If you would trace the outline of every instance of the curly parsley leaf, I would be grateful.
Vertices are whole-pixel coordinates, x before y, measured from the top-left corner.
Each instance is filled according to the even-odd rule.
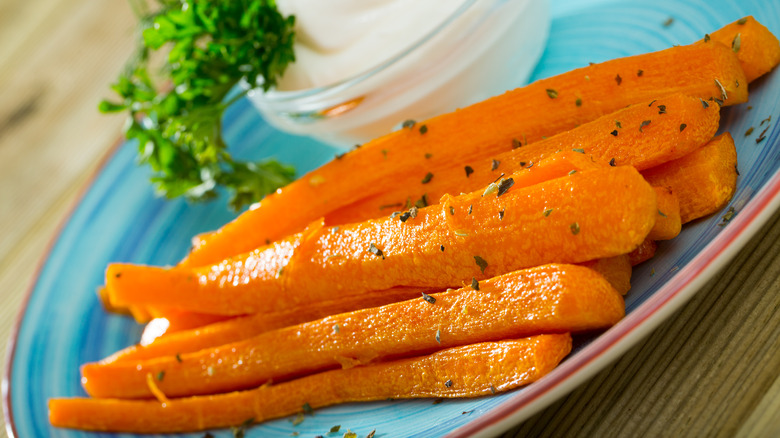
[[[293,168],[271,160],[248,162],[234,160],[228,151],[222,135],[221,122],[225,109],[245,95],[245,91],[229,98],[229,94],[242,79],[251,84],[260,83],[265,91],[274,86],[288,64],[293,61],[294,17],[282,17],[273,0],[158,0],[160,9],[151,14],[144,9],[140,24],[143,30],[137,53],[131,58],[125,71],[111,87],[120,97],[118,102],[102,101],[98,108],[103,112],[129,111],[125,132],[126,138],[138,140],[140,163],[149,165],[153,172],[152,181],[159,192],[169,198],[184,196],[190,200],[201,201],[215,198],[218,186],[226,187],[231,193],[230,205],[237,209],[246,204],[258,201],[267,194],[293,180],[295,173]],[[157,81],[167,85],[161,88],[150,73],[154,51],[168,50]]]

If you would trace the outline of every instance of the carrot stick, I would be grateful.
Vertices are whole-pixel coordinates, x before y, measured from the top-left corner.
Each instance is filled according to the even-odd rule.
[[[680,214],[682,223],[686,223],[718,211],[730,201],[736,189],[737,171],[737,155],[733,139],[728,132],[716,137],[705,146],[679,159],[642,172],[643,176],[654,186],[667,187],[677,196],[680,206]]]
[[[82,369],[82,382],[87,392],[94,397],[140,398],[152,395],[145,381],[148,372],[153,376],[165,375],[156,385],[166,396],[173,397],[229,391],[257,386],[271,379],[278,381],[335,367],[369,363],[376,360],[427,353],[442,348],[478,342],[547,333],[594,330],[611,326],[624,316],[623,298],[599,273],[581,266],[554,264],[518,271],[458,289],[431,295],[435,300],[421,298],[328,317],[315,321],[264,333],[247,340],[193,353],[141,361],[86,364]]]
[[[571,351],[571,337],[567,334],[547,334],[521,339],[481,343],[445,349],[427,356],[392,361],[359,367],[329,371],[274,385],[269,385],[250,390],[216,395],[174,399],[165,404],[153,401],[77,398],[49,400],[49,419],[53,426],[97,431],[145,433],[186,432],[246,424],[248,419],[261,422],[302,412],[304,406],[318,408],[343,403],[412,398],[434,397],[438,398],[475,397],[505,391],[534,382],[551,371]]]
[[[618,256],[590,261],[582,263],[579,265],[592,269],[602,275],[621,295],[625,295],[631,288],[630,282],[632,273],[632,266],[628,254],[624,254]]]
[[[394,210],[402,210],[406,204],[422,198],[437,199],[447,193],[471,192],[485,186],[496,179],[502,173],[515,173],[534,162],[528,171],[551,172],[549,168],[560,163],[545,163],[544,157],[551,157],[559,151],[570,152],[575,150],[594,157],[599,162],[629,165],[642,170],[679,158],[707,143],[717,132],[719,121],[718,105],[703,106],[700,99],[680,94],[673,95],[632,105],[546,139],[473,162],[455,163],[450,167],[436,171],[428,182],[417,181],[356,202],[335,211],[326,216],[326,224],[333,225],[356,222],[389,214]],[[583,156],[574,166],[557,171],[583,170],[595,165]]]
[[[733,49],[739,59],[747,80],[751,82],[771,70],[780,63],[780,42],[768,29],[755,20],[752,16],[748,16],[723,27],[709,35],[708,42],[717,41]]]
[[[425,179],[428,172],[437,173],[439,169],[476,162],[511,149],[517,142],[524,145],[572,128],[629,105],[678,92],[706,99],[722,97],[722,89],[715,83],[716,78],[728,94],[725,106],[747,101],[747,86],[736,87],[736,83],[748,83],[732,49],[719,44],[700,44],[670,48],[659,52],[613,60],[578,69],[522,87],[465,108],[422,122],[371,141],[340,159],[334,160],[266,198],[257,206],[213,234],[207,235],[182,263],[192,266],[204,266],[256,248],[268,241],[274,241],[302,229],[310,222],[346,205],[402,185],[412,186]]]
[[[646,261],[650,259],[654,256],[657,249],[657,243],[650,239],[645,239],[645,241],[638,247],[636,249],[629,253],[629,258],[631,266],[635,266]]]
[[[439,288],[491,277],[515,270],[552,262],[575,263],[627,253],[640,244],[652,227],[658,215],[654,191],[636,170],[626,165],[585,171],[525,188],[500,190],[494,184],[490,194],[476,193],[455,197],[444,196],[441,205],[419,210],[415,216],[386,218],[334,228],[316,228],[216,265],[193,269],[179,267],[170,269],[118,264],[108,266],[107,283],[114,304],[171,306],[220,314],[266,313],[298,308],[308,303],[331,299],[334,295],[359,297],[364,291],[386,289],[403,285]]]
[[[365,308],[374,307],[420,297],[422,292],[430,294],[441,291],[430,288],[398,287],[389,290],[379,291],[368,291],[359,297],[337,298],[333,300],[308,304],[299,308],[277,313],[247,315],[193,329],[170,334],[156,339],[152,342],[128,347],[105,359],[100,363],[109,363],[115,361],[134,361],[158,357],[179,355],[247,339],[265,332],[314,320],[327,316]]]
[[[654,226],[646,238],[657,241],[660,240],[669,240],[679,235],[681,228],[680,204],[675,194],[668,187],[654,187],[656,194],[658,209],[658,216]]]

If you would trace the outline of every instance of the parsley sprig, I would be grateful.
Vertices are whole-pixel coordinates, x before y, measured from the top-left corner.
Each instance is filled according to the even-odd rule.
[[[153,171],[152,181],[159,192],[169,198],[184,196],[189,199],[200,201],[215,198],[218,186],[224,186],[231,191],[230,205],[234,208],[256,201],[294,178],[294,168],[272,160],[249,162],[235,160],[228,151],[221,131],[221,120],[226,108],[246,94],[231,92],[242,79],[251,84],[261,83],[266,91],[275,84],[289,62],[293,62],[294,16],[283,17],[272,0],[158,0],[159,8],[153,12],[148,11],[144,0],[133,2],[135,9],[140,12],[142,33],[137,52],[111,88],[121,97],[118,102],[102,101],[99,107],[102,112],[129,111],[129,117],[125,129],[126,138],[138,140],[140,162],[149,165]],[[160,72],[150,73],[155,52],[168,49]]]

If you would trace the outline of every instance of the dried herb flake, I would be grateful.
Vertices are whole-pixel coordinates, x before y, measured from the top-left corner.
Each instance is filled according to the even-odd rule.
[[[499,168],[500,162],[501,161],[493,159],[492,162],[491,167],[491,171],[494,171]]]
[[[739,33],[738,32],[732,42],[732,50],[737,53],[740,49],[741,45],[741,34]]]
[[[479,286],[479,282],[473,276],[471,284],[471,288],[475,290],[480,290]]]
[[[451,387],[453,384],[452,380],[447,380],[444,384],[447,388]]]
[[[385,257],[382,251],[373,243],[371,243],[368,249],[368,251],[378,257],[380,257],[385,260]]]
[[[617,166],[616,165],[616,160],[614,157],[609,161],[609,165],[613,167]]]
[[[643,132],[643,128],[651,124],[651,120],[645,120],[641,122],[639,129],[640,132]]]
[[[746,131],[744,135],[745,136],[747,137],[748,136],[754,132],[754,127],[749,127]]]
[[[611,133],[611,135],[616,136],[618,136],[618,132],[617,130],[613,130]]]
[[[639,77],[643,76],[643,70],[641,69],[640,68],[637,72],[637,76]]]
[[[687,126],[687,124],[683,124],[685,123],[681,124],[679,129],[681,133]]]
[[[743,25],[747,22],[747,18],[745,17],[744,17],[740,19],[736,22],[739,25]]]
[[[483,259],[483,258],[477,255],[473,257],[477,265],[481,270],[483,274],[488,265],[487,261]]]
[[[427,125],[423,124],[419,129],[420,134],[425,135],[428,131]]]
[[[434,176],[433,173],[429,172],[424,176],[424,177],[421,182],[422,184],[426,184],[430,182]]]
[[[329,433],[335,433],[339,432],[339,431],[341,427],[340,425],[335,425],[330,428]]]
[[[585,154],[585,152],[583,148],[573,148],[572,151],[575,152],[583,154]]]
[[[439,329],[437,329],[437,331],[435,335],[435,339],[437,342],[437,343],[441,344],[441,330]]]
[[[664,105],[658,105],[659,112],[658,113],[659,115],[664,114],[666,114],[666,106]]]
[[[620,86],[622,82],[622,79],[620,75],[618,73],[615,78],[615,80],[618,86]]]
[[[548,96],[550,99],[554,99],[558,97],[558,93],[556,90],[552,89],[546,89],[546,92]]]
[[[405,128],[411,128],[415,126],[416,122],[415,120],[409,119],[402,123],[402,127]]]
[[[499,197],[506,193],[514,184],[514,182],[513,178],[509,178],[505,180],[503,180],[499,183],[497,197]]]
[[[473,168],[469,166],[465,166],[465,171],[467,179],[474,171]]]
[[[573,235],[575,235],[579,234],[580,230],[580,227],[578,223],[576,222],[575,222],[570,225],[570,229]]]

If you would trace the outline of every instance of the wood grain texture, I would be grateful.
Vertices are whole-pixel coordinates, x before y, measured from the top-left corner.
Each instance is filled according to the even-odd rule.
[[[562,400],[506,433],[503,437],[567,436],[720,436],[763,437],[780,436],[780,248],[780,214],[776,214],[730,265],[674,316],[616,362]],[[100,98],[107,96],[106,87],[115,77],[132,47],[133,18],[126,1],[75,0],[0,0],[0,203],[0,318],[0,339],[7,340],[38,264],[54,234],[97,165],[118,137],[123,118],[101,116],[95,109]],[[6,350],[1,349],[0,356],[4,367]]]

